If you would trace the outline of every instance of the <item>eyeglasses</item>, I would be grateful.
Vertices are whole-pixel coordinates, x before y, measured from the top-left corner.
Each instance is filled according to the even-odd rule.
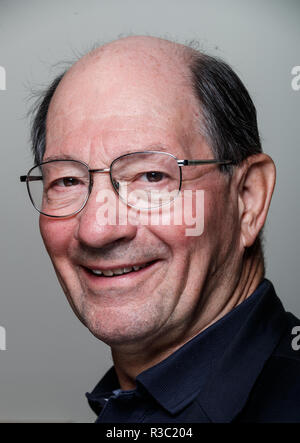
[[[99,169],[89,169],[88,165],[81,161],[60,159],[46,161],[32,167],[26,175],[20,177],[20,182],[26,182],[27,188],[31,202],[38,212],[47,216],[58,218],[69,217],[78,213],[85,207],[92,190],[94,173],[109,173],[112,186],[119,197],[126,205],[140,209],[153,209],[172,203],[179,194],[182,183],[182,173],[181,168],[185,166],[215,164],[222,165],[232,164],[231,160],[217,160],[213,159],[203,160],[178,160],[174,155],[165,152],[151,151],[144,151],[125,154],[113,160],[109,168]]]

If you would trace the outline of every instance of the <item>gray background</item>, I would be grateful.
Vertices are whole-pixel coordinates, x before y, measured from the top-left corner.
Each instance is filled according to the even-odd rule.
[[[200,47],[223,58],[232,65],[247,86],[257,107],[260,131],[265,152],[272,156],[277,166],[277,185],[265,231],[267,275],[273,282],[286,308],[300,317],[300,302],[297,282],[299,246],[299,141],[300,91],[294,91],[291,86],[291,69],[300,63],[300,0],[208,0],[68,0],[0,0],[0,65],[5,66],[7,78],[7,91],[0,91],[1,183],[1,275],[0,324],[7,330],[7,351],[0,351],[0,421],[48,420],[53,421],[93,421],[95,416],[90,411],[84,396],[111,365],[110,350],[93,337],[79,322],[69,307],[56,280],[50,261],[44,249],[38,230],[38,215],[30,205],[24,184],[18,183],[18,176],[27,172],[32,163],[29,144],[29,127],[26,113],[29,108],[28,98],[31,87],[45,86],[60,70],[60,66],[52,67],[57,61],[74,59],[74,54],[86,51],[96,41],[102,43],[116,38],[121,34],[147,34],[176,39],[180,42],[195,39],[200,41]]]

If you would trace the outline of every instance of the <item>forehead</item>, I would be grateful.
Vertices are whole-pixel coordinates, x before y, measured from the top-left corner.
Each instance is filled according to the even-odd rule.
[[[143,51],[116,51],[101,54],[97,57],[88,56],[72,67],[62,80],[50,104],[47,121],[46,157],[66,154],[90,163],[94,155],[106,162],[125,152],[160,147],[180,156],[180,150],[190,148],[197,133],[196,125],[199,120],[199,107],[191,89],[188,70],[179,60],[173,60],[156,51],[148,54]]]

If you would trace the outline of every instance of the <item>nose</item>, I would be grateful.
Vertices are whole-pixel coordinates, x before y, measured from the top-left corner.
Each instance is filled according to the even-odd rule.
[[[137,226],[130,224],[127,216],[128,208],[119,198],[113,189],[108,174],[95,174],[92,190],[86,205],[81,212],[77,215],[78,219],[78,224],[75,236],[79,242],[91,248],[102,248],[120,240],[130,240],[134,238],[136,234]]]

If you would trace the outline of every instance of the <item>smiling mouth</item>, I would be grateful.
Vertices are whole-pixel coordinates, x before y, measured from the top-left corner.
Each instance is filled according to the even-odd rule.
[[[97,269],[85,268],[87,272],[94,276],[99,277],[116,277],[127,274],[131,273],[135,273],[154,264],[157,260],[156,260],[140,265],[136,265],[130,266],[111,269],[104,269],[106,270]]]

